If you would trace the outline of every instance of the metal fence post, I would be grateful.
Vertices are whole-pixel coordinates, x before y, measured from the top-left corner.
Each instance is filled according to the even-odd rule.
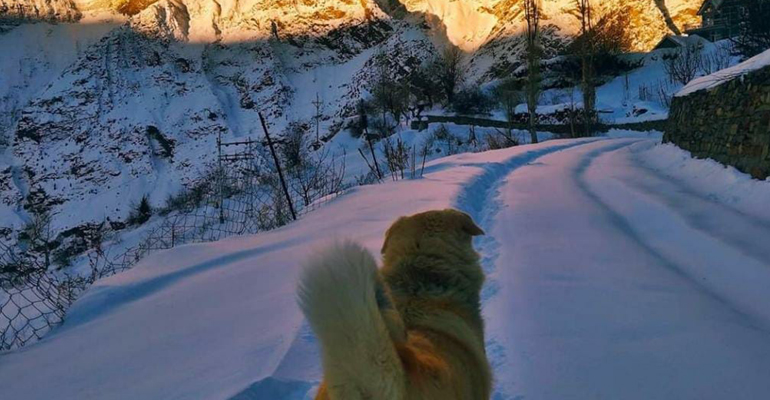
[[[267,127],[263,116],[261,112],[258,113],[260,120],[261,124],[277,170],[282,187],[284,193],[287,200],[288,204],[293,220],[297,219],[296,213],[286,184],[280,163],[279,159],[276,152],[272,141],[269,135]]]

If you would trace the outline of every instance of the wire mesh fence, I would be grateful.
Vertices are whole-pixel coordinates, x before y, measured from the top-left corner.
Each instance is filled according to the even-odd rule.
[[[168,200],[160,220],[150,221],[155,225],[138,243],[112,255],[111,248],[100,243],[80,258],[90,266],[90,273],[70,276],[55,273],[49,260],[15,245],[0,244],[0,351],[14,349],[41,338],[49,331],[64,320],[67,309],[82,292],[98,279],[127,270],[153,251],[169,249],[182,244],[215,241],[231,236],[257,233],[282,226],[321,206],[336,197],[343,189],[344,161],[340,162],[327,151],[322,150],[307,158],[283,167],[273,148],[271,158],[268,143],[246,140],[239,142],[218,142],[219,161],[195,186]]]
[[[51,275],[42,271],[35,271],[16,278],[12,281],[4,279],[0,282],[0,289],[6,292],[4,296],[0,297],[0,323],[4,329],[0,333],[0,351],[22,346],[31,341],[38,340],[54,326],[62,322],[67,308],[71,301],[63,291],[59,281]]]

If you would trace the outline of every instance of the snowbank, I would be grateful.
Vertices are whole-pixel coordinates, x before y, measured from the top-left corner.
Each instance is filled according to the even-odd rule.
[[[690,153],[672,144],[660,144],[640,150],[636,155],[640,160],[650,168],[664,175],[675,179],[687,188],[713,200],[733,207],[746,214],[759,217],[770,223],[770,208],[768,208],[768,199],[770,199],[770,179],[763,181],[758,181],[730,166],[726,166],[711,159],[693,159]]]

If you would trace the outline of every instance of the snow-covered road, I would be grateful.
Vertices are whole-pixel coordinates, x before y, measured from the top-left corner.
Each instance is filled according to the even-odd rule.
[[[508,175],[499,190],[501,208],[492,219],[491,233],[500,244],[492,279],[499,291],[485,306],[490,339],[503,353],[496,368],[500,398],[549,399],[754,399],[770,397],[770,296],[767,290],[770,265],[770,225],[690,191],[635,162],[634,151],[651,146],[633,139],[596,142],[549,155]]]
[[[682,172],[661,169],[648,159],[679,150],[659,147],[653,138],[626,138],[556,141],[479,154],[462,154],[429,163],[424,179],[357,188],[294,224],[272,232],[199,245],[184,246],[150,256],[131,271],[100,281],[73,307],[64,326],[38,344],[0,357],[0,397],[12,399],[308,399],[320,376],[316,345],[294,302],[294,285],[300,263],[318,246],[335,237],[354,237],[376,253],[385,229],[399,215],[452,206],[470,212],[488,233],[476,243],[489,278],[482,293],[487,324],[487,348],[496,376],[495,400],[602,399],[755,399],[770,397],[770,213],[770,182],[753,181],[704,161],[676,160]],[[728,182],[739,190],[725,194],[721,182]]]

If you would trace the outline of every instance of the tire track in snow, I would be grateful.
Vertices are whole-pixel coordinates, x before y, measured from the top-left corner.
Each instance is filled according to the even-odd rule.
[[[728,295],[721,290],[706,283],[704,278],[696,276],[686,267],[667,257],[666,252],[645,238],[628,218],[619,211],[591,187],[586,176],[588,170],[595,161],[606,154],[624,150],[639,142],[635,141],[630,143],[626,142],[621,145],[604,147],[588,153],[578,166],[574,172],[574,180],[579,189],[600,208],[617,229],[655,260],[657,264],[664,267],[679,276],[699,291],[723,306],[739,319],[745,326],[764,333],[770,333],[770,329],[766,321],[754,314],[747,312]],[[684,217],[684,229],[695,231],[699,230],[688,224]],[[663,207],[674,213],[677,213],[663,203]],[[637,191],[639,195],[650,197],[645,193]],[[714,239],[726,245],[730,246],[716,238]]]
[[[767,245],[766,238],[770,237],[770,222],[755,216],[749,215],[740,210],[694,191],[687,187],[686,183],[666,176],[642,163],[638,158],[633,156],[625,158],[631,168],[640,173],[631,179],[624,179],[623,183],[630,189],[654,198],[681,217],[691,227],[753,258],[757,261],[770,265],[770,246]]]
[[[639,153],[647,150],[659,143],[654,142],[645,147],[641,147],[638,149],[630,149],[631,156],[628,158],[633,162],[632,167],[652,176],[660,181],[664,181],[672,185],[676,186],[678,191],[701,200],[718,206],[735,214],[738,218],[752,220],[753,223],[757,223],[765,229],[770,230],[770,219],[766,218],[762,215],[753,215],[749,212],[743,210],[739,207],[724,201],[714,194],[705,193],[699,192],[690,185],[692,184],[685,179],[671,175],[666,174],[664,170],[658,169],[651,165],[645,160],[640,157]]]
[[[482,308],[496,295],[499,289],[499,282],[493,277],[496,270],[496,262],[499,256],[500,242],[491,234],[497,214],[503,207],[503,203],[500,197],[500,188],[504,185],[506,177],[511,173],[519,168],[530,165],[538,159],[553,153],[596,142],[602,139],[593,139],[564,144],[531,151],[514,156],[502,162],[479,164],[471,164],[484,169],[484,172],[467,183],[457,196],[453,206],[469,214],[481,227],[487,234],[479,237],[474,240],[475,247],[481,256],[481,264],[487,279],[481,292]],[[493,337],[487,336],[485,345],[489,361],[492,367],[493,372],[504,365],[506,359],[505,348]],[[494,385],[492,399],[496,400],[515,399]]]

